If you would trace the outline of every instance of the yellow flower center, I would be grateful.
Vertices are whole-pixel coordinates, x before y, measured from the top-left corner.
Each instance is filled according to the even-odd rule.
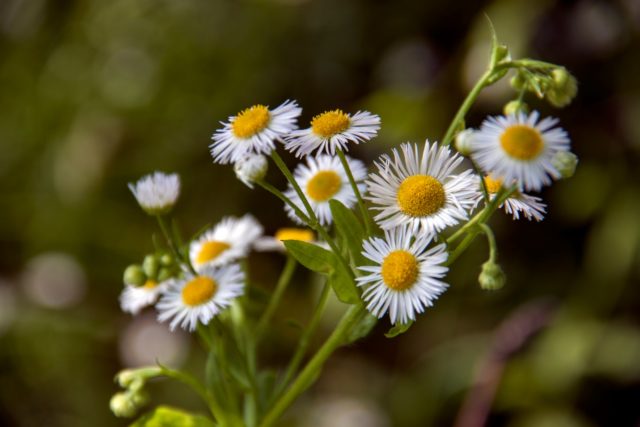
[[[275,238],[280,241],[289,240],[295,240],[299,241],[310,242],[314,240],[314,234],[311,230],[295,228],[283,228],[278,230],[275,234]]]
[[[540,155],[544,148],[544,144],[540,132],[536,129],[526,125],[513,125],[505,130],[500,137],[500,143],[505,152],[511,157],[520,160],[528,161],[536,158]]]
[[[149,279],[144,283],[143,287],[144,289],[149,290],[153,289],[159,284],[155,280]]]
[[[413,217],[422,217],[430,215],[438,211],[444,206],[446,199],[444,188],[440,181],[429,175],[412,175],[403,180],[398,189],[397,197],[397,201],[402,212]]]
[[[204,276],[197,276],[187,283],[182,290],[182,299],[185,305],[192,306],[200,305],[210,300],[217,290],[217,283],[211,278]]]
[[[348,129],[351,123],[349,116],[339,109],[328,111],[314,117],[311,122],[312,132],[324,138],[329,138]]]
[[[397,250],[388,254],[384,259],[382,265],[381,272],[384,283],[388,288],[397,291],[402,291],[408,289],[414,285],[418,277],[419,271],[419,267],[418,262],[414,255],[404,250]]]
[[[342,186],[342,181],[338,173],[329,170],[327,171],[321,171],[311,178],[307,185],[307,192],[310,198],[317,202],[322,202],[328,200],[340,190]]]
[[[208,262],[215,259],[222,253],[231,247],[228,243],[219,241],[206,241],[202,246],[196,257],[196,263],[201,264]]]
[[[232,130],[236,137],[241,138],[248,138],[256,134],[266,128],[270,121],[271,116],[267,107],[263,105],[255,105],[240,112],[232,122]]]
[[[489,193],[494,194],[496,193],[502,188],[503,180],[502,178],[498,178],[494,179],[491,175],[488,175],[484,177],[484,181],[486,188]]]

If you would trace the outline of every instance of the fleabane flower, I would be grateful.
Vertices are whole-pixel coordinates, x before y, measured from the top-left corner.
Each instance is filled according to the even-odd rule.
[[[216,267],[224,265],[247,255],[254,241],[262,235],[263,228],[252,215],[248,214],[240,218],[234,217],[226,217],[213,227],[203,233],[190,244],[189,255],[190,261],[195,270],[199,272],[204,268],[211,266]]]
[[[506,213],[511,215],[514,220],[520,219],[520,213],[528,220],[535,219],[537,222],[543,220],[546,212],[546,204],[542,202],[541,198],[523,193],[517,190],[509,196],[499,208],[504,208]],[[485,186],[491,199],[495,198],[497,194],[503,187],[503,180],[490,175],[483,177]],[[479,200],[483,197],[480,194]]]
[[[259,251],[272,251],[285,252],[286,249],[282,241],[293,240],[311,243],[316,243],[315,234],[311,229],[286,227],[277,230],[274,236],[264,236],[255,240],[253,247]]]
[[[285,148],[293,153],[298,157],[306,156],[317,150],[317,154],[327,153],[335,156],[337,148],[347,152],[349,142],[356,143],[365,142],[376,136],[380,126],[380,117],[367,111],[359,111],[353,115],[344,112],[339,109],[335,109],[315,116],[312,120],[310,128],[292,131],[285,139]]]
[[[231,304],[234,299],[243,294],[244,290],[244,274],[238,264],[230,264],[217,268],[209,265],[196,275],[185,273],[185,279],[172,280],[156,306],[158,313],[158,318],[160,322],[170,321],[170,329],[174,330],[178,325],[185,330],[194,331],[199,323],[206,325],[214,317]]]
[[[288,100],[273,110],[264,105],[255,105],[242,111],[238,115],[229,117],[228,123],[221,122],[224,127],[216,131],[212,137],[214,142],[210,145],[210,151],[215,163],[226,164],[240,160],[249,154],[262,154],[269,155],[275,148],[275,141],[280,140],[287,134],[297,128],[296,121],[302,110],[295,101]]]
[[[126,285],[119,298],[121,309],[126,312],[136,315],[144,308],[154,304],[162,293],[167,289],[168,283],[167,281],[159,283],[153,279],[149,279],[141,286]]]
[[[307,157],[306,164],[299,164],[294,171],[294,178],[309,202],[321,225],[328,225],[333,221],[328,200],[335,199],[343,203],[346,207],[351,208],[356,204],[357,200],[346,174],[338,157],[327,155],[320,155],[316,157]],[[359,160],[346,157],[347,162],[361,193],[365,190],[365,185],[362,181],[366,178],[367,171],[364,163]],[[293,186],[290,184],[285,194],[301,211],[306,212],[305,207]],[[291,207],[286,203],[285,208],[289,216],[298,223],[303,224]]]
[[[234,165],[234,170],[236,177],[248,187],[253,189],[253,183],[264,178],[268,169],[268,161],[266,156],[258,154],[250,154],[237,161]]]
[[[434,300],[449,286],[441,280],[449,269],[443,265],[448,257],[445,243],[428,248],[433,238],[432,234],[421,234],[414,237],[410,225],[406,225],[385,231],[385,238],[371,237],[363,243],[363,256],[371,261],[373,265],[360,266],[357,268],[367,274],[356,278],[358,285],[365,287],[362,297],[367,304],[367,309],[375,316],[381,319],[387,312],[391,322],[405,324],[416,319],[416,313],[422,313],[426,307],[432,306]]]
[[[472,152],[471,156],[474,161],[484,172],[494,174],[501,177],[507,182],[515,181],[520,189],[539,191],[543,186],[552,184],[552,179],[561,179],[561,174],[551,161],[558,152],[568,151],[570,147],[570,141],[566,132],[562,128],[556,127],[558,120],[553,118],[546,118],[539,121],[539,114],[536,110],[528,115],[522,112],[505,116],[490,117],[483,122],[481,127],[474,135],[471,145]]]
[[[180,193],[180,180],[178,174],[167,174],[160,172],[155,172],[139,179],[135,184],[131,183],[128,186],[139,204],[149,215],[158,215],[168,213],[175,203]]]
[[[421,153],[417,144],[403,143],[398,150],[393,148],[392,157],[385,154],[376,162],[377,172],[370,174],[367,181],[368,191],[368,198],[375,206],[371,208],[380,212],[373,218],[384,230],[407,224],[416,232],[435,233],[468,218],[468,212],[476,205],[478,190],[477,182],[469,169],[459,174],[453,173],[463,160],[459,154],[455,154],[447,147],[440,147],[427,141]]]

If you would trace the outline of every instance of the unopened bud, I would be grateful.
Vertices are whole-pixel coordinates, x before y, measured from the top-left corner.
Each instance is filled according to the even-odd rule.
[[[512,100],[505,105],[502,112],[506,115],[514,115],[521,112],[526,114],[529,112],[529,108],[527,104],[519,100]]]
[[[475,130],[471,128],[467,128],[456,135],[455,140],[455,147],[458,152],[464,156],[469,156],[472,152],[472,142],[475,135]]]
[[[479,283],[482,289],[487,290],[495,290],[499,289],[503,287],[506,281],[506,276],[501,267],[493,261],[489,260],[482,265],[482,270],[478,278]]]
[[[174,276],[172,269],[168,268],[161,268],[159,271],[157,278],[158,282],[163,282],[169,279]]]
[[[134,264],[127,267],[124,272],[123,276],[123,280],[125,284],[138,287],[143,285],[146,282],[147,278],[142,268],[138,264]]]
[[[527,85],[527,81],[525,75],[522,73],[518,72],[515,76],[511,78],[510,83],[510,84],[514,90],[519,91],[523,90],[526,86]]]
[[[561,177],[565,179],[573,176],[578,163],[578,159],[576,155],[569,151],[560,151],[555,154],[551,160],[552,166],[560,173]]]
[[[161,265],[167,267],[173,265],[173,258],[170,254],[164,253],[166,254],[162,254],[159,259]]]
[[[131,397],[131,394],[128,392],[119,392],[112,397],[110,401],[110,408],[115,416],[120,417],[129,418],[135,416],[137,412],[138,406]]]
[[[551,83],[549,88],[545,94],[546,99],[553,105],[560,108],[569,104],[577,94],[577,80],[564,68],[555,68],[551,74]]]
[[[142,268],[144,272],[148,278],[153,279],[157,277],[159,266],[159,261],[155,255],[147,255],[144,259],[142,264]]]
[[[268,169],[268,163],[267,158],[263,155],[250,155],[234,163],[234,168],[237,178],[250,188],[253,189],[253,183],[264,178]]]

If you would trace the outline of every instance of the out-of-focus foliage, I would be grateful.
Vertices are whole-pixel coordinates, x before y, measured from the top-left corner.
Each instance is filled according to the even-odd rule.
[[[169,333],[148,314],[135,319],[120,313],[117,302],[123,268],[154,248],[148,236],[154,225],[137,207],[125,184],[155,169],[180,172],[184,187],[176,213],[187,236],[225,215],[253,211],[269,230],[288,223],[279,203],[258,189],[250,191],[235,179],[232,168],[211,165],[207,144],[219,121],[256,102],[275,105],[290,97],[304,106],[303,121],[328,108],[368,109],[382,116],[381,137],[353,152],[368,162],[391,146],[407,140],[438,139],[486,59],[489,37],[483,12],[489,13],[502,40],[516,53],[565,65],[579,80],[579,94],[573,105],[555,111],[534,99],[526,99],[536,108],[559,117],[571,136],[580,161],[575,177],[544,191],[550,213],[540,225],[496,217],[501,263],[509,279],[501,291],[483,293],[475,282],[487,250],[479,240],[450,274],[451,289],[407,333],[391,341],[383,337],[388,325],[381,323],[367,340],[343,352],[327,366],[324,378],[285,420],[290,425],[339,426],[400,426],[451,425],[481,363],[493,347],[496,328],[520,305],[542,297],[555,301],[555,315],[537,337],[506,360],[488,424],[498,426],[636,426],[638,421],[637,403],[640,397],[640,294],[640,178],[638,174],[640,142],[640,8],[636,0],[491,1],[186,0],[6,0],[0,3],[0,414],[0,426],[123,426],[108,410],[109,397],[117,389],[111,377],[120,367],[155,362],[202,366],[202,353],[190,350],[190,336]],[[476,127],[487,114],[498,114],[512,93],[506,83],[486,90],[467,122]],[[154,401],[201,412],[205,409],[180,386],[161,382],[151,386]],[[278,321],[292,324],[306,320],[305,304],[315,290],[295,289]],[[251,274],[257,284],[268,284],[284,262],[277,256],[255,255]],[[266,363],[282,365],[297,331],[293,326],[290,334],[274,338]]]

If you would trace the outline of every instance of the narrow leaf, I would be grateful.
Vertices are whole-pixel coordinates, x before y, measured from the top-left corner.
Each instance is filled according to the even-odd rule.
[[[329,276],[328,281],[340,301],[349,304],[355,304],[360,302],[360,296],[357,288],[351,275],[341,264],[337,263],[337,267]]]
[[[322,248],[317,245],[305,242],[293,240],[286,240],[283,242],[291,255],[301,264],[312,271],[320,273],[329,274],[333,269],[333,265],[337,262],[333,253]]]
[[[399,335],[405,333],[411,326],[415,322],[411,321],[405,324],[397,324],[390,329],[385,335],[388,338],[393,338]]]
[[[365,237],[365,230],[353,211],[349,209],[338,200],[332,199],[329,203],[335,225],[338,231],[344,238],[352,258],[356,265],[363,265],[364,261],[361,254],[362,248],[362,242]]]
[[[353,328],[350,332],[347,338],[347,343],[351,343],[356,341],[368,335],[375,326],[378,320],[376,317],[367,312],[366,311],[358,322]]]

